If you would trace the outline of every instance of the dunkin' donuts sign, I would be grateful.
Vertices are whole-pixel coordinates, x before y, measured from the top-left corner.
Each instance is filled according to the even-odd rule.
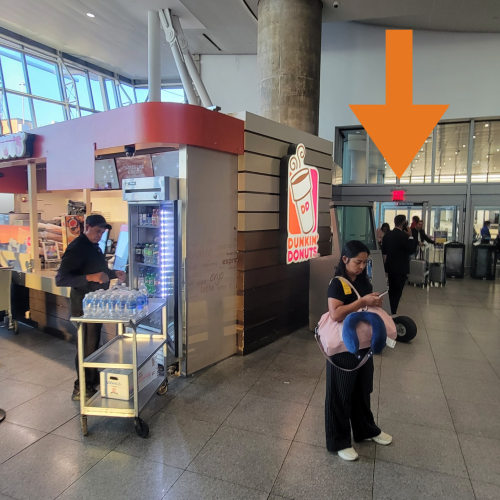
[[[295,154],[291,155],[288,160],[288,190],[287,213],[287,228],[288,232],[287,243],[287,264],[303,262],[315,257],[318,251],[318,205],[319,175],[317,169],[304,164],[306,150],[303,144],[298,144]]]
[[[11,134],[0,137],[0,160],[4,160],[28,157],[31,157],[33,150],[33,144],[35,135],[24,132],[19,132],[17,133]]]

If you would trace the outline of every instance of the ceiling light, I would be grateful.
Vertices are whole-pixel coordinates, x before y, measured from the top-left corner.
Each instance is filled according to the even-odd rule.
[[[485,127],[489,127],[489,124],[487,123],[486,122]]]
[[[446,165],[445,161],[443,164],[444,165]]]
[[[95,16],[95,15],[91,13],[87,13],[86,15],[91,18],[94,18]]]
[[[474,139],[477,137],[474,135],[473,138]]]
[[[417,156],[420,157],[420,155]]]
[[[356,131],[356,134],[360,134],[360,131]]]
[[[481,162],[478,160],[477,163],[478,164]]]
[[[464,144],[463,147],[464,148],[467,146]]]
[[[449,159],[451,162],[451,157]]]

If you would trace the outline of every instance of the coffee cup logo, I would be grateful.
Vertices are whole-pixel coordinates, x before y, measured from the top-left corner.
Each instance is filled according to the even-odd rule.
[[[288,157],[288,228],[287,263],[302,262],[308,260],[317,254],[318,226],[318,205],[319,175],[317,169],[304,164],[306,150],[303,145],[299,144],[296,149],[296,153]]]

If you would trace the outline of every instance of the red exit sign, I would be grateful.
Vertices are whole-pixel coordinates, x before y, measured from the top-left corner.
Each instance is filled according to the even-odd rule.
[[[392,201],[405,201],[405,191],[403,190],[396,190],[392,191]]]

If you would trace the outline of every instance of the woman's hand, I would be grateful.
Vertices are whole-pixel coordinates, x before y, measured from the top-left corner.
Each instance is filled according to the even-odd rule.
[[[367,295],[362,298],[364,305],[370,307],[382,307],[383,299],[384,298],[379,297],[379,293],[372,293]]]

